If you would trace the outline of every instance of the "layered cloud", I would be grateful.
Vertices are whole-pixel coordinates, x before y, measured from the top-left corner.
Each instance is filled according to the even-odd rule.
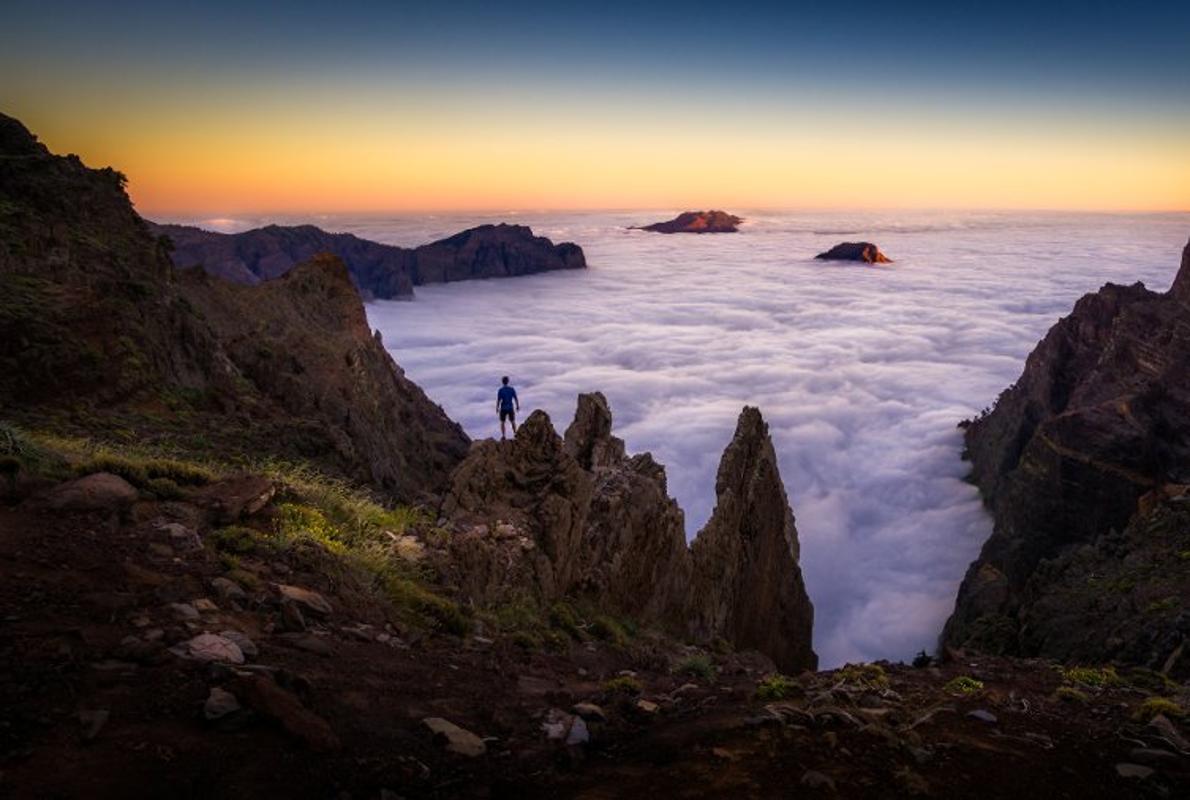
[[[588,271],[419,288],[415,303],[370,303],[369,318],[406,371],[476,437],[499,435],[493,400],[500,375],[510,374],[526,409],[544,408],[561,431],[573,415],[577,393],[598,389],[609,398],[618,431],[632,451],[650,450],[668,469],[670,491],[686,509],[688,536],[694,536],[713,509],[715,469],[743,404],[758,405],[769,422],[800,532],[803,570],[816,613],[815,644],[825,666],[861,659],[903,659],[933,647],[963,572],[992,528],[974,488],[965,483],[958,422],[980,410],[1018,376],[1025,356],[1044,332],[1082,294],[1110,280],[1167,288],[1190,225],[1190,214],[1136,217],[976,214],[929,216],[752,214],[740,235],[668,236],[625,230],[627,224],[651,221],[649,214],[529,216],[537,233],[581,243],[591,264]],[[403,244],[416,244],[467,226],[474,218],[343,221],[338,227]],[[873,238],[897,263],[879,268],[817,262],[811,256],[842,238]]]

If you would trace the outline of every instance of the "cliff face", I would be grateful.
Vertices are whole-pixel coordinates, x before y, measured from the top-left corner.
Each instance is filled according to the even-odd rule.
[[[514,225],[483,225],[430,244],[411,249],[376,243],[346,233],[332,234],[313,226],[271,226],[235,234],[222,234],[187,226],[150,224],[154,232],[167,237],[173,242],[172,262],[179,268],[199,266],[209,273],[237,283],[253,284],[279,277],[299,263],[323,253],[335,254],[347,264],[352,280],[365,297],[392,298],[412,297],[415,285],[472,279],[518,276],[553,270],[586,268],[583,250],[573,243],[554,244],[546,238],[534,236],[529,227]]]
[[[1020,380],[1002,394],[991,413],[967,425],[966,440],[974,475],[996,519],[995,531],[968,572],[943,637],[944,644],[1065,657],[1074,643],[1098,641],[1097,658],[1121,657],[1136,662],[1154,662],[1168,656],[1168,642],[1145,654],[1135,647],[1127,655],[1108,643],[1128,637],[1093,634],[1104,625],[1102,610],[1128,592],[1098,587],[1101,608],[1082,604],[1074,597],[1061,601],[1057,573],[1099,562],[1103,573],[1115,570],[1118,559],[1144,559],[1152,541],[1134,534],[1154,521],[1152,516],[1190,480],[1190,312],[1186,289],[1190,276],[1190,256],[1184,253],[1181,272],[1168,294],[1153,293],[1139,284],[1128,287],[1109,285],[1079,301],[1071,315],[1054,326],[1028,359]],[[1142,608],[1116,617],[1116,628],[1149,626]],[[1052,628],[1052,619],[1063,619],[1063,631]],[[1168,567],[1172,574],[1182,568],[1176,559]]]
[[[527,594],[549,602],[564,597],[581,598],[608,612],[632,616],[706,642],[718,636],[740,648],[760,650],[789,672],[815,667],[811,641],[813,611],[804,589],[798,564],[797,536],[766,428],[757,410],[746,408],[719,470],[717,510],[690,550],[685,545],[683,513],[667,492],[664,469],[647,454],[626,457],[623,443],[611,435],[611,414],[601,394],[580,395],[577,414],[564,439],[557,435],[544,412],[533,412],[511,442],[479,442],[456,472],[441,514],[457,529],[445,569],[457,572],[449,578],[473,601],[492,606]]]
[[[88,169],[75,157],[52,156],[18,121],[0,115],[0,402],[12,419],[55,418],[55,427],[98,437],[132,429],[151,443],[223,457],[238,455],[309,459],[340,475],[370,482],[408,499],[440,487],[469,444],[464,434],[402,374],[368,328],[360,301],[338,260],[317,259],[285,280],[257,287],[239,287],[198,274],[178,278],[165,250],[133,210],[118,172]]]
[[[323,254],[301,264],[278,279],[253,287],[238,286],[192,270],[181,279],[182,294],[212,327],[234,369],[254,387],[261,403],[271,405],[289,417],[289,437],[326,438],[343,471],[357,480],[375,483],[398,497],[415,498],[421,492],[443,486],[447,475],[466,453],[470,442],[459,427],[406,376],[368,326],[363,307],[340,258]]]

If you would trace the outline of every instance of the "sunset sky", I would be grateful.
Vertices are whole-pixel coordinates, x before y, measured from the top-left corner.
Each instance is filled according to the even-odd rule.
[[[19,117],[55,151],[77,153],[93,166],[112,165],[126,172],[137,208],[147,215],[344,212],[416,210],[672,207],[780,208],[931,207],[1186,210],[1190,200],[1190,3],[1050,2],[1043,11],[1012,2],[703,4],[586,3],[576,11],[560,3],[224,3],[71,3],[7,0],[0,15],[0,111]]]

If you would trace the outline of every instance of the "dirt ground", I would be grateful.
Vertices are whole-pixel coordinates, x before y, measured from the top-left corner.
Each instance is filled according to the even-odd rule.
[[[1136,687],[1080,688],[1081,699],[1058,699],[1063,677],[1052,664],[971,656],[924,668],[884,664],[879,672],[834,671],[797,676],[782,700],[756,698],[757,684],[772,666],[751,654],[707,654],[673,641],[623,649],[605,641],[576,642],[562,653],[526,651],[509,637],[431,635],[393,625],[368,598],[347,590],[298,554],[284,562],[242,562],[238,574],[253,578],[243,596],[226,596],[211,580],[227,574],[226,565],[200,543],[208,528],[202,509],[188,503],[141,502],[122,514],[50,512],[30,503],[0,509],[0,796],[23,798],[349,798],[978,797],[1120,798],[1190,796],[1190,762],[1181,721],[1149,725],[1132,717],[1146,695]],[[199,634],[229,631],[249,639],[257,651],[242,664],[205,662],[171,653]],[[482,739],[482,756],[453,753],[422,722],[427,717],[441,717]],[[203,709],[214,687],[235,695],[241,708],[211,721]],[[714,661],[714,677],[672,674],[673,664],[700,652]],[[280,602],[280,584],[316,591],[331,607]],[[640,686],[639,694],[606,686],[624,670]],[[967,694],[945,688],[960,675],[983,683]],[[577,702],[597,705],[577,724],[571,710]],[[305,612],[299,625],[292,620],[294,605]]]

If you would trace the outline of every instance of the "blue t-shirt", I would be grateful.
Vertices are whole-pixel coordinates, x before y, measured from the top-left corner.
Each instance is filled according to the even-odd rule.
[[[514,401],[517,397],[515,389],[510,386],[506,385],[499,388],[497,396],[500,409],[504,411],[511,411],[514,407]]]

